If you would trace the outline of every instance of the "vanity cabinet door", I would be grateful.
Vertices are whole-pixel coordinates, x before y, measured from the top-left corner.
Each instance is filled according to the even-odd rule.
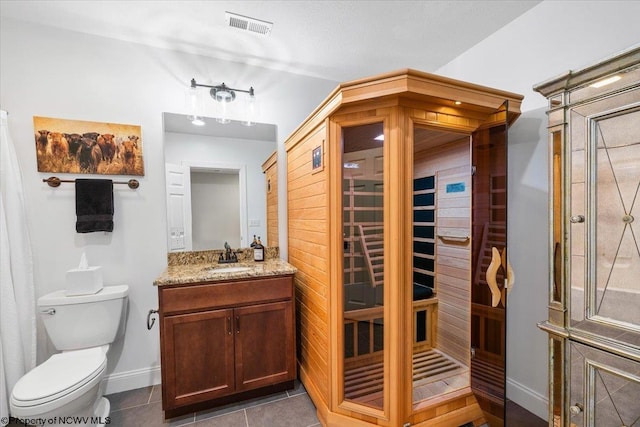
[[[205,401],[227,395],[234,391],[234,358],[233,309],[222,309],[203,312],[165,316],[163,323],[164,337],[162,366],[164,371],[163,380],[163,394],[165,409],[171,409],[182,406]]]
[[[236,391],[244,391],[295,379],[295,361],[294,320],[293,303],[288,301],[256,305],[238,308],[234,310],[234,325],[236,368]]]

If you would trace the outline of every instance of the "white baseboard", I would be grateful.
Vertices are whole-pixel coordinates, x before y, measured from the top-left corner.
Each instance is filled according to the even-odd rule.
[[[507,398],[544,420],[548,422],[548,399],[546,395],[543,395],[521,384],[510,378],[507,378]]]
[[[146,387],[161,383],[161,371],[159,366],[124,372],[107,375],[103,380],[105,387],[105,395]]]

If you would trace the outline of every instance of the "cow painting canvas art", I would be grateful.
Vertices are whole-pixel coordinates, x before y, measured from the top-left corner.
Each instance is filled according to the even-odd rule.
[[[117,124],[63,119],[33,116],[38,171],[62,173],[120,175],[130,175],[143,176],[144,172],[141,127],[136,125]]]

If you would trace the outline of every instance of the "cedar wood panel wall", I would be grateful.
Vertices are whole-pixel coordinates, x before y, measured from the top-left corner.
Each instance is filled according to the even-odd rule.
[[[328,196],[328,173],[326,168],[313,174],[312,167],[312,152],[315,147],[322,146],[326,137],[326,128],[324,124],[312,131],[287,152],[288,239],[289,262],[298,269],[295,280],[298,344],[298,361],[302,376],[306,376],[318,390],[327,406],[329,402],[329,318],[328,307],[329,273],[328,241],[329,225],[327,210],[329,203]],[[327,160],[325,155],[323,162]]]
[[[277,160],[274,158],[276,153],[273,154],[263,166],[265,177],[265,187],[267,190],[267,212],[266,216],[267,226],[267,233],[266,240],[263,244],[270,247],[274,247],[279,245],[278,228],[278,201]],[[265,170],[264,168],[267,165]]]
[[[438,298],[437,348],[461,362],[468,368],[470,343],[471,262],[471,242],[457,243],[436,238],[436,290]],[[470,139],[467,137],[457,142],[416,153],[414,169],[414,176],[419,177],[433,175],[437,175],[436,212],[436,228],[438,234],[465,234],[470,236],[470,192],[471,188],[470,175],[471,162],[470,157]],[[466,192],[446,194],[446,184],[453,182],[465,182]]]

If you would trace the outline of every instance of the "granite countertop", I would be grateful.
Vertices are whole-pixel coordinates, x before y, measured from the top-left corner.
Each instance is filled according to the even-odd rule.
[[[278,258],[268,258],[262,262],[256,262],[247,259],[234,263],[228,263],[220,264],[216,261],[206,262],[186,262],[180,263],[170,262],[166,270],[154,281],[154,285],[159,286],[185,284],[205,282],[213,282],[275,276],[288,275],[296,273],[297,269],[285,261]]]

